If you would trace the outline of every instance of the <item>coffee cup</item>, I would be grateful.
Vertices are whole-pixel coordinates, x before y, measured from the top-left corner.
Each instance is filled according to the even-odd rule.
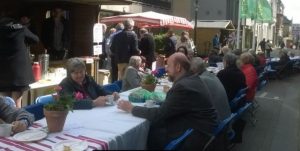
[[[108,102],[107,100],[108,104],[114,105],[115,104],[114,97],[113,95],[109,95],[107,96]]]
[[[12,129],[12,124],[0,124],[0,137],[9,137],[11,133]]]

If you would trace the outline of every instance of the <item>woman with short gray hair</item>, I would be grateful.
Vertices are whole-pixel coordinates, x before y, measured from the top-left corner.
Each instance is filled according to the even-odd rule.
[[[219,71],[217,75],[218,79],[219,78],[223,85],[226,91],[229,102],[230,101],[233,99],[239,90],[246,87],[246,84],[245,77],[241,70],[238,68],[236,63],[238,58],[236,55],[230,52],[223,57],[223,59],[224,69]]]
[[[67,70],[67,77],[61,81],[62,82],[58,85],[62,87],[62,89],[59,93],[61,94],[59,95],[75,95],[73,96],[77,99],[75,100],[81,100],[75,102],[74,107],[76,109],[91,108],[94,106],[105,106],[108,99],[107,94],[103,88],[95,82],[95,81],[91,76],[87,75],[86,71],[86,67],[82,59],[78,58],[70,58],[67,62],[66,68]],[[117,92],[114,92],[113,95],[115,99],[116,100],[119,96]]]
[[[122,87],[122,91],[126,91],[140,86],[141,84],[142,79],[142,75],[139,71],[139,69],[142,63],[142,60],[140,56],[132,56],[129,61],[129,65],[126,70],[123,78]]]

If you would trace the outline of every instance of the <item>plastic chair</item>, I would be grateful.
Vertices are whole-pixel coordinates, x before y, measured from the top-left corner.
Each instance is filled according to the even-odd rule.
[[[109,84],[103,85],[104,90],[109,94],[112,94],[114,92],[120,92],[121,90],[121,89],[117,84],[113,83]]]
[[[236,95],[230,103],[231,110],[235,110],[238,106],[239,105],[241,104],[241,101],[243,101],[245,96],[246,96],[246,95],[248,88],[247,86],[246,88],[240,89]]]
[[[15,101],[10,97],[6,96],[4,98],[5,103],[10,106],[15,107],[16,107]]]
[[[122,87],[122,80],[120,80],[113,82],[113,83],[118,85],[121,91]]]
[[[24,107],[25,110],[33,114],[35,118],[35,121],[39,120],[43,118],[44,118],[43,108],[44,104],[40,103],[36,103],[38,104],[27,105],[29,106]]]
[[[266,76],[266,72],[265,71],[263,72],[259,75],[258,80],[259,83],[257,87],[257,91],[259,91],[264,87],[265,87],[267,83]]]
[[[53,94],[49,94],[50,95],[39,96],[38,99],[37,97],[35,101],[36,105],[38,103],[40,103],[44,105],[54,101],[54,99],[52,95]]]
[[[236,114],[235,119],[237,119],[241,117],[252,105],[252,103],[246,103],[243,107],[239,108],[237,112],[236,111],[237,115]]]
[[[215,137],[228,127],[228,126],[237,115],[237,113],[231,113],[231,115],[219,123],[217,127],[214,129],[213,134]]]
[[[191,128],[187,130],[186,130],[183,135],[182,135],[174,140],[173,140],[165,146],[164,150],[175,150],[180,143],[184,141],[183,140],[187,138],[193,131],[193,129]]]

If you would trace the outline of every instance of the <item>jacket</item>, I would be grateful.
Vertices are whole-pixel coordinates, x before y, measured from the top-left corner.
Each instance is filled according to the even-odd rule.
[[[117,63],[128,63],[131,56],[135,55],[139,55],[138,42],[137,36],[133,31],[129,30],[123,30],[123,31],[115,35],[112,41],[111,48],[111,53],[115,55]]]
[[[204,83],[197,75],[194,76],[185,75],[176,81],[175,81],[172,87],[168,92],[166,96],[165,102],[158,108],[150,108],[134,106],[132,113],[135,116],[148,119],[151,123],[151,125],[148,139],[149,143],[150,149],[161,149],[171,140],[181,135],[185,131],[190,128],[192,128],[197,132],[203,133],[203,137],[212,134],[213,130],[217,123],[217,113],[215,109],[212,104],[212,99],[207,88]],[[190,143],[195,142],[198,144],[199,137],[195,137]]]
[[[13,19],[7,18],[0,18],[0,67],[3,72],[0,75],[0,91],[9,91],[14,89],[14,87],[24,87],[22,86],[29,87],[27,86],[35,81],[33,76],[31,64],[28,52],[26,49],[25,38],[31,39],[37,43],[40,39],[35,35],[30,32],[27,28],[21,25],[16,23]]]
[[[246,96],[247,101],[253,101],[258,83],[258,79],[256,71],[252,64],[246,64],[241,66],[241,70],[244,74],[246,79],[246,84],[248,88],[248,90]]]
[[[19,109],[8,105],[9,104],[6,104],[3,97],[0,97],[0,120],[2,120],[6,122],[7,123],[11,123],[15,121],[24,120],[26,120],[28,124],[28,127],[32,125],[34,121],[34,115],[28,112],[23,109]]]
[[[240,89],[242,89],[246,87],[246,81],[245,76],[241,70],[236,67],[226,67],[226,68],[218,72],[217,76],[220,80],[224,87],[226,91],[228,99],[229,102],[233,100],[233,99]]]

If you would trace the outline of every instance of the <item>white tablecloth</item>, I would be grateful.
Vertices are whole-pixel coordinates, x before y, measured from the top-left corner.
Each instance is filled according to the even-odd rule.
[[[45,142],[45,139],[34,143],[23,144],[18,142],[14,142],[11,137],[9,138],[0,138],[0,149],[21,150],[27,150],[22,148],[23,145],[36,148],[43,150],[51,150],[51,145],[58,143],[57,138],[73,139],[69,137],[73,137],[76,139],[88,138],[88,140],[94,140],[91,142],[98,142],[98,144],[92,144],[90,149],[106,149],[106,144],[109,150],[142,150],[146,149],[147,138],[149,129],[150,122],[142,118],[135,117],[131,114],[118,109],[116,105],[114,106],[97,107],[90,110],[75,110],[72,112],[70,111],[67,117],[64,127],[63,131],[59,133],[53,133],[49,135]],[[47,126],[45,118],[35,122],[36,123],[29,129],[41,128]],[[128,95],[135,90],[131,90],[126,92],[121,93],[121,98],[128,100]],[[99,142],[105,144],[99,147]],[[144,105],[142,103],[135,105]],[[10,143],[16,144],[15,146]],[[160,89],[159,85],[157,88]]]

